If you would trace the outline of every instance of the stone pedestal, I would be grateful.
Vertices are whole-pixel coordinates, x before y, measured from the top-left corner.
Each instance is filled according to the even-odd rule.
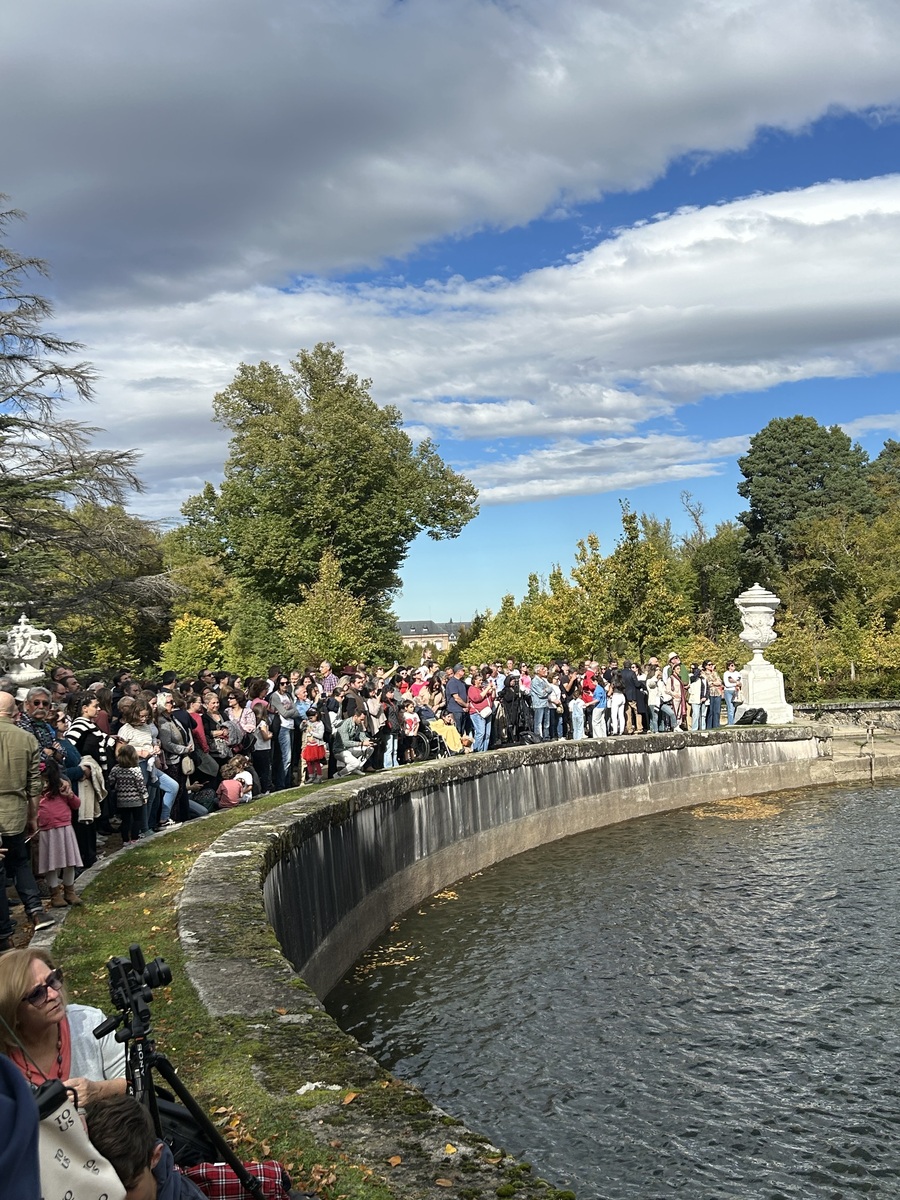
[[[793,708],[786,702],[783,673],[762,656],[762,652],[758,651],[742,670],[742,703],[749,708],[762,708],[766,710],[768,724],[786,724],[794,721]]]
[[[753,657],[742,670],[742,704],[748,708],[762,708],[766,710],[768,724],[785,724],[793,722],[793,709],[786,701],[783,674],[764,657],[763,650],[775,641],[777,636],[774,630],[774,616],[781,599],[757,583],[734,600],[741,615],[743,628],[739,638],[753,650]]]

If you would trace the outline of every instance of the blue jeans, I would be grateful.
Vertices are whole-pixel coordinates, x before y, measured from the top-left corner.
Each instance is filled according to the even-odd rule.
[[[534,722],[534,733],[538,739],[544,741],[549,740],[550,734],[550,710],[547,706],[540,708],[534,708],[533,712]]]
[[[397,734],[389,732],[387,738],[385,745],[383,762],[386,769],[394,768],[398,766],[398,758],[397,754],[398,746],[398,739]]]
[[[42,912],[43,908],[39,890],[31,868],[31,860],[30,843],[25,841],[25,831],[17,834],[3,834],[3,844],[7,851],[5,859],[0,861],[6,872],[6,878],[14,881],[15,887],[27,913]],[[6,889],[6,880],[2,875],[2,867],[0,867],[0,881],[3,885],[4,897]],[[7,925],[9,921],[7,908]]]
[[[581,740],[585,738],[584,703],[581,699],[575,699],[570,704],[570,712],[572,723],[572,732],[573,740]]]
[[[706,727],[706,716],[708,701],[703,701],[702,703],[693,705],[692,710],[692,723],[691,727],[692,731],[698,731]]]
[[[290,787],[292,782],[291,775],[293,730],[280,725],[277,736],[278,748],[277,765],[275,765],[273,790],[277,791]]]
[[[717,696],[710,696],[707,718],[707,727],[711,729],[718,729],[720,725],[721,701],[721,697]]]
[[[669,732],[676,728],[677,722],[674,710],[670,702],[660,703],[658,711],[658,732]]]
[[[177,781],[160,770],[158,774],[157,784],[162,794],[162,799],[159,816],[159,823],[165,823],[170,817],[179,790]]]
[[[732,726],[735,722],[736,709],[735,694],[735,689],[725,689],[724,695],[727,713],[727,724]]]
[[[483,751],[488,749],[490,738],[490,717],[486,718],[481,716],[478,712],[470,713],[470,719],[473,726],[474,736],[473,751]]]

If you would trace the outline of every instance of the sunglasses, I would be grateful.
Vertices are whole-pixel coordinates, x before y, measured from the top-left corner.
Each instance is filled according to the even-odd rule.
[[[36,986],[23,999],[23,1001],[38,1009],[45,1006],[49,998],[49,990],[53,990],[59,994],[63,981],[63,973],[61,968],[56,968],[47,977],[44,983]]]
[[[51,708],[51,701],[42,699],[32,699],[31,704],[35,707],[42,707]]]

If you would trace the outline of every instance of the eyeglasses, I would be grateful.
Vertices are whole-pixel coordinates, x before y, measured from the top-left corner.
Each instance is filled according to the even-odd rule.
[[[31,703],[33,707],[42,707],[51,708],[51,701],[43,699],[33,699]]]
[[[59,994],[63,981],[63,973],[61,968],[56,968],[47,977],[44,983],[38,985],[23,997],[23,1001],[36,1008],[45,1006],[49,998],[49,993],[51,989]]]
[[[290,682],[286,679],[279,679],[278,682],[278,686],[285,686]]]

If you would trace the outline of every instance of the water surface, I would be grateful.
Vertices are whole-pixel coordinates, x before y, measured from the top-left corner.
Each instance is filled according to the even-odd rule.
[[[818,789],[655,816],[553,843],[466,879],[399,921],[328,997],[329,1012],[385,1065],[423,1088],[431,1099],[580,1197],[772,1200],[900,1196],[900,1031],[898,1025],[900,862],[896,827],[900,814],[900,788]]]

